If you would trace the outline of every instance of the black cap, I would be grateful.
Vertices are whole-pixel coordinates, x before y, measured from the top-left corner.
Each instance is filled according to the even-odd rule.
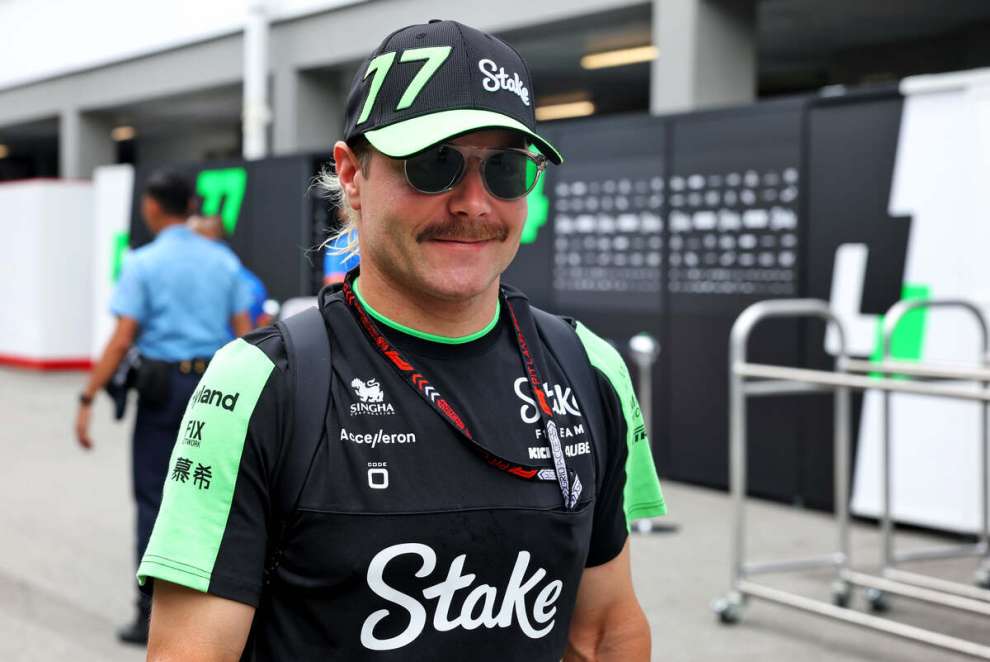
[[[428,23],[408,26],[390,34],[358,69],[348,95],[344,131],[345,141],[363,134],[375,149],[394,158],[404,158],[438,143],[472,131],[489,128],[505,128],[523,133],[552,163],[561,164],[562,156],[552,145],[535,132],[534,93],[528,68],[516,50],[496,37],[454,21],[433,20]]]

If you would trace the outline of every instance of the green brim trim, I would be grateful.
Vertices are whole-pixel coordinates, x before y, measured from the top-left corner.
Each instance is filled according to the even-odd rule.
[[[472,109],[459,109],[439,112],[410,119],[379,129],[367,131],[364,135],[376,150],[393,158],[406,158],[442,141],[476,130],[502,128],[518,131],[528,136],[544,156],[557,165],[563,163],[563,157],[549,142],[515,119],[492,111]]]

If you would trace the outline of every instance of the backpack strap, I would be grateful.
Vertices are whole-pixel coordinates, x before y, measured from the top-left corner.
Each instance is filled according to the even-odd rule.
[[[324,424],[330,401],[331,377],[331,345],[323,317],[318,307],[312,307],[276,323],[284,341],[292,383],[293,411],[291,432],[283,442],[271,488],[272,520],[275,528],[270,539],[269,561],[266,565],[266,584],[271,570],[277,567],[289,521],[295,511],[315,455],[324,433]]]
[[[539,332],[550,352],[554,356],[574,390],[581,411],[593,434],[604,434],[606,430],[605,423],[605,415],[598,377],[591,363],[583,344],[577,334],[574,319],[554,315],[530,305],[530,310]]]

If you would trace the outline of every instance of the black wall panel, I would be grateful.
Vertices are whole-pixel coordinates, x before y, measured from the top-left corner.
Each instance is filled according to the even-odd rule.
[[[807,296],[829,299],[836,248],[845,243],[865,243],[870,250],[861,312],[881,315],[900,298],[910,219],[890,217],[887,213],[896,154],[903,100],[895,91],[870,95],[852,95],[836,99],[818,101],[808,108],[808,209]],[[805,404],[801,432],[805,451],[801,459],[802,493],[808,505],[829,510],[832,506],[834,493],[832,479],[834,463],[832,405],[829,397],[815,397]],[[806,362],[814,368],[833,369],[833,359],[824,352],[824,325],[809,325],[805,341]],[[858,434],[862,395],[854,396],[852,435],[854,445]]]
[[[728,482],[728,338],[733,321],[746,306],[761,299],[798,296],[802,234],[800,218],[802,102],[791,101],[730,110],[684,115],[672,119],[669,158],[667,267],[669,330],[663,367],[669,380],[667,408],[670,450],[668,477],[723,488]],[[789,501],[798,493],[798,419],[786,414],[787,402],[775,399],[751,402],[748,413],[750,488],[753,493]],[[795,365],[799,360],[800,326],[792,322],[769,322],[757,328],[749,349],[752,360]]]
[[[168,167],[187,177],[194,189],[199,174],[203,171],[243,167],[246,172],[246,184],[234,233],[229,242],[244,264],[258,275],[265,284],[270,298],[281,300],[312,293],[311,270],[308,254],[315,244],[311,229],[312,221],[311,201],[306,192],[313,174],[312,158],[301,155],[274,158],[251,162],[235,161],[200,164],[179,164]],[[146,180],[159,166],[136,168],[131,225],[131,246],[136,249],[153,238],[140,217],[141,194]],[[220,210],[231,201],[225,196]]]
[[[663,282],[664,212],[663,190],[665,173],[666,127],[663,119],[647,116],[630,116],[559,123],[549,137],[562,152],[566,161],[560,168],[550,168],[545,189],[550,205],[550,226],[541,234],[540,273],[552,285],[548,309],[579,319],[598,334],[612,341],[621,354],[626,355],[629,338],[645,331],[665,345]],[[653,376],[653,435],[651,440],[655,458],[663,476],[668,460],[666,417],[662,415],[667,389],[664,373],[658,364]],[[517,272],[509,271],[506,278],[531,293],[534,288],[516,278]]]

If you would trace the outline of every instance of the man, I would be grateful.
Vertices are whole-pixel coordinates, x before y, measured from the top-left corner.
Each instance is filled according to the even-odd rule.
[[[75,428],[78,441],[86,450],[94,446],[89,431],[92,400],[111,378],[133,344],[138,347],[142,360],[137,381],[139,394],[132,453],[132,473],[134,496],[137,504],[136,545],[138,562],[143,557],[159,507],[168,462],[185,406],[213,353],[229,340],[228,323],[239,336],[250,330],[246,311],[250,303],[249,293],[239,278],[239,261],[227,250],[195,234],[185,226],[191,191],[188,183],[175,173],[159,172],[148,178],[141,205],[143,220],[156,239],[128,256],[111,302],[111,309],[118,322],[81,395]],[[146,644],[151,596],[141,593],[135,621],[117,632],[120,639],[130,643]]]
[[[272,317],[265,310],[265,303],[268,297],[267,290],[263,282],[257,275],[241,263],[239,272],[241,279],[251,295],[251,302],[248,314],[252,329],[266,326],[272,322]],[[226,236],[222,220],[219,216],[204,216],[195,213],[187,221],[188,226],[199,235],[216,242],[236,255],[224,241]]]
[[[329,338],[332,352],[325,420],[295,416],[318,381],[301,381],[315,355],[293,362],[299,337],[277,328],[261,330],[222,349],[190,405],[185,424],[205,434],[176,444],[172,467],[209,469],[208,486],[167,480],[163,507],[138,577],[157,582],[148,660],[584,660],[645,661],[650,655],[650,630],[632,589],[625,509],[646,517],[665,510],[627,371],[616,351],[591,332],[530,308],[523,294],[499,282],[519,247],[527,199],[548,159],[560,163],[557,151],[534,132],[532,87],[525,64],[514,50],[496,38],[452,21],[432,21],[391,33],[358,72],[348,99],[344,141],[335,143],[336,178],[360,242],[361,268],[319,296],[318,333]],[[579,365],[558,360],[564,347],[545,340],[552,321],[579,354]],[[304,459],[286,520],[285,471]],[[312,453],[295,431],[314,424],[323,434]]]

